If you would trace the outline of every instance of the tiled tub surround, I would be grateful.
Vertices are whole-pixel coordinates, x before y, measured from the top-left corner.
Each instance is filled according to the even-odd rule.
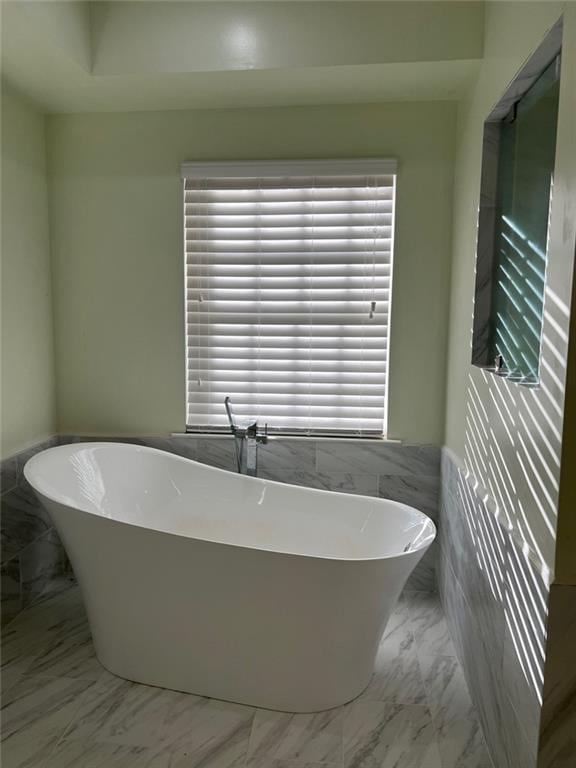
[[[447,620],[494,763],[499,768],[536,768],[547,620],[548,578],[535,567],[507,521],[502,519],[487,493],[448,450],[444,450],[442,457],[442,497],[440,517],[439,590]]]
[[[267,444],[259,447],[258,474],[263,478],[315,488],[383,497],[409,504],[421,510],[437,522],[439,489],[440,451],[436,446],[412,445],[381,441],[282,439],[271,439]],[[235,457],[232,437],[178,437],[114,438],[61,436],[2,462],[2,607],[3,623],[9,621],[47,587],[54,576],[62,572],[66,561],[61,545],[48,517],[39,504],[22,475],[23,466],[31,455],[53,444],[75,441],[118,440],[151,446],[235,472]],[[434,591],[437,546],[435,542],[410,577],[407,587],[414,590]]]
[[[66,572],[67,563],[61,544],[48,515],[41,507],[28,483],[24,479],[22,471],[27,460],[37,452],[57,444],[58,438],[52,438],[1,462],[1,507],[0,518],[1,552],[2,622],[7,623],[40,595],[53,578]]]
[[[425,513],[437,523],[438,517],[439,495],[440,448],[430,445],[413,445],[380,441],[279,439],[271,439],[267,444],[259,447],[258,460],[258,475],[266,479],[321,489],[382,497],[412,505]],[[235,467],[234,448],[231,439],[221,438],[209,439],[197,438],[197,460],[230,469]],[[408,580],[407,589],[433,591],[436,587],[435,575],[437,544],[435,541]]]
[[[28,607],[3,633],[2,766],[13,768],[491,768],[480,729],[436,594],[405,591],[391,619],[378,652],[375,674],[367,689],[354,702],[336,709],[310,715],[273,712],[132,683],[113,676],[100,666],[95,656],[78,588],[72,587]]]

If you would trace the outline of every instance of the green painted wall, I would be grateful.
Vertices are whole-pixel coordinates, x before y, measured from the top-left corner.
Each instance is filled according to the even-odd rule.
[[[444,426],[445,361],[448,302],[455,111],[451,103],[436,102],[349,106],[74,115],[49,117],[52,231],[56,324],[59,428],[62,432],[152,434],[184,429],[183,269],[180,164],[183,160],[322,157],[393,156],[399,159],[398,199],[391,350],[390,436],[416,441],[442,443]]]
[[[1,382],[2,456],[9,455],[54,432],[55,426],[55,410],[52,313],[47,190],[45,151],[45,118],[29,103],[2,82],[1,115],[2,206],[1,311]]]

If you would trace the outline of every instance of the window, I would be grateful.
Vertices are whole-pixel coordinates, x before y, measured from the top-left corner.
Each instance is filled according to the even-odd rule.
[[[561,24],[558,23],[512,83],[485,123],[478,239],[472,363],[524,385],[537,385],[539,381],[546,277],[549,215],[553,189],[559,92]]]
[[[186,305],[186,431],[228,431],[223,398],[230,395],[235,414],[243,421],[255,420],[277,433],[380,435],[385,433],[396,165],[388,160],[257,163],[192,163],[183,165]]]

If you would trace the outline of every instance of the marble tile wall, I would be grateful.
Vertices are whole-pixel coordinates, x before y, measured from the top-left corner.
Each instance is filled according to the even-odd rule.
[[[447,619],[494,764],[500,768],[535,768],[537,762],[538,740],[543,684],[548,594],[547,574],[541,574],[532,562],[506,520],[501,518],[488,494],[448,451],[444,449],[442,457],[442,487],[440,513],[439,591]]]
[[[3,625],[10,621],[41,594],[56,576],[66,573],[67,563],[63,548],[47,514],[43,509],[23,476],[23,468],[27,460],[39,451],[57,444],[57,438],[53,438],[0,462],[1,510],[0,514],[1,598],[1,615]]]
[[[437,446],[346,440],[290,440],[278,438],[258,448],[258,475],[263,478],[309,487],[387,498],[409,504],[422,510],[437,523],[440,474],[440,450]],[[84,436],[61,436],[2,462],[2,614],[4,623],[11,620],[45,588],[53,577],[65,570],[66,562],[61,545],[49,519],[23,477],[22,470],[27,459],[35,453],[53,444],[92,440],[117,440],[151,446],[232,471],[236,470],[233,438],[199,436],[128,438],[107,438]],[[435,591],[437,547],[435,543],[411,576],[407,588],[414,590]]]

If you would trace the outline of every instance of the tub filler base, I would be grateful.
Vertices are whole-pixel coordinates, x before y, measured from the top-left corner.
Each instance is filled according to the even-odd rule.
[[[358,696],[370,681],[379,641],[405,581],[435,536],[433,523],[421,513],[391,501],[306,489],[237,475],[152,449],[124,444],[78,444],[50,449],[31,458],[24,472],[51,515],[73,565],[84,598],[98,658],[110,672],[133,681],[259,707],[292,712],[312,712],[336,707]]]

